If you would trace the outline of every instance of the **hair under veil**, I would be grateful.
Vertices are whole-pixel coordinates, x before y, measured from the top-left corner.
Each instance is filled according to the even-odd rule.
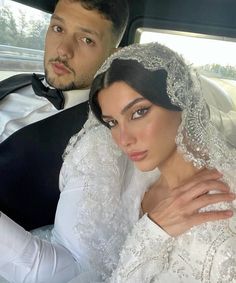
[[[148,44],[135,44],[123,48],[108,58],[96,74],[95,81],[97,77],[111,68],[113,60],[133,60],[139,62],[147,70],[153,71],[160,70],[166,70],[167,74],[167,95],[169,96],[171,103],[182,110],[182,122],[179,128],[176,138],[176,142],[178,149],[183,155],[186,161],[190,161],[198,168],[204,167],[217,169],[224,174],[224,178],[230,185],[236,178],[231,170],[236,167],[236,151],[226,140],[224,136],[214,125],[209,118],[209,113],[207,104],[203,95],[199,78],[197,73],[185,63],[182,57],[170,49],[157,43],[150,43]],[[90,101],[91,109],[94,110],[94,92],[90,91]]]

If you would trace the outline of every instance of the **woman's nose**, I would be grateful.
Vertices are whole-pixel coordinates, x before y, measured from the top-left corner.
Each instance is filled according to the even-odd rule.
[[[136,141],[135,136],[132,130],[128,127],[124,127],[120,129],[119,138],[119,142],[122,147],[127,147],[131,145]]]

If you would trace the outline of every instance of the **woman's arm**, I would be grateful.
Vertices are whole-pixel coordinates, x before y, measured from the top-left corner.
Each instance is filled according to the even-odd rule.
[[[236,281],[236,256],[235,258],[236,252],[236,235],[235,231],[231,235],[231,237],[226,240],[225,238],[225,234],[220,235],[218,241],[219,242],[224,242],[216,249],[218,250],[213,250],[213,248],[209,251],[208,258],[209,256],[208,261],[211,265],[209,269],[205,268],[205,272],[204,276],[206,276],[206,278],[210,278],[209,282],[213,283],[222,282],[226,282],[235,283]]]
[[[221,176],[216,170],[211,171],[205,171],[200,173],[193,178],[171,192],[169,197],[161,202],[149,213],[149,217],[145,214],[133,228],[132,232],[127,239],[120,255],[120,260],[116,270],[113,274],[110,283],[117,283],[125,282],[132,283],[138,282],[151,283],[153,278],[158,278],[162,272],[168,269],[168,261],[175,239],[174,237],[182,234],[187,231],[192,227],[210,221],[228,218],[232,215],[232,211],[222,211],[200,212],[200,209],[210,204],[228,200],[234,200],[235,196],[229,194],[229,188],[217,179]],[[208,195],[206,193],[213,189],[217,188],[221,193]]]
[[[57,209],[53,234],[57,242],[62,244],[73,253],[74,258],[80,262],[81,268],[83,274],[79,274],[78,282],[85,282],[84,276],[94,278],[98,281],[106,277],[110,276],[112,271],[118,260],[118,254],[127,234],[122,228],[127,229],[118,223],[126,223],[124,219],[126,215],[121,203],[122,191],[124,190],[123,185],[124,172],[127,172],[127,158],[121,154],[111,139],[110,133],[103,125],[88,130],[67,156],[63,166],[60,178],[60,182],[62,191]]]

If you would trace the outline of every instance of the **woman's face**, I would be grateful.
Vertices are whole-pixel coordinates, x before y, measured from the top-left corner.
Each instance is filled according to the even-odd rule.
[[[176,152],[175,138],[181,121],[181,116],[180,112],[169,111],[152,103],[146,99],[124,82],[116,82],[108,87],[100,91],[98,95],[98,101],[102,111],[102,117],[111,129],[111,131],[113,138],[117,144],[128,156],[136,165],[141,171],[150,171],[157,167],[161,167],[166,161],[170,160],[171,156]]]

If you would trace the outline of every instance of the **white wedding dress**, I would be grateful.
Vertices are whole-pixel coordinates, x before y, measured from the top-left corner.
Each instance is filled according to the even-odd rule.
[[[62,192],[60,202],[64,209],[58,209],[54,230],[54,234],[58,242],[66,240],[66,245],[74,254],[80,265],[81,271],[80,275],[70,282],[87,282],[146,283],[156,282],[177,283],[193,283],[197,282],[212,283],[223,283],[236,282],[236,215],[228,221],[220,221],[204,224],[194,228],[180,237],[172,238],[146,216],[142,216],[140,204],[143,196],[148,187],[159,175],[158,171],[143,173],[137,171],[127,159],[117,148],[112,141],[110,131],[101,125],[93,127],[87,121],[86,134],[76,141],[77,136],[73,137],[71,143],[67,149],[67,153],[61,174],[61,184]],[[221,209],[230,208],[227,203],[210,206],[208,210],[215,208]],[[67,221],[69,226],[65,229],[65,221],[75,216],[75,222]],[[235,186],[231,189],[235,192]]]

